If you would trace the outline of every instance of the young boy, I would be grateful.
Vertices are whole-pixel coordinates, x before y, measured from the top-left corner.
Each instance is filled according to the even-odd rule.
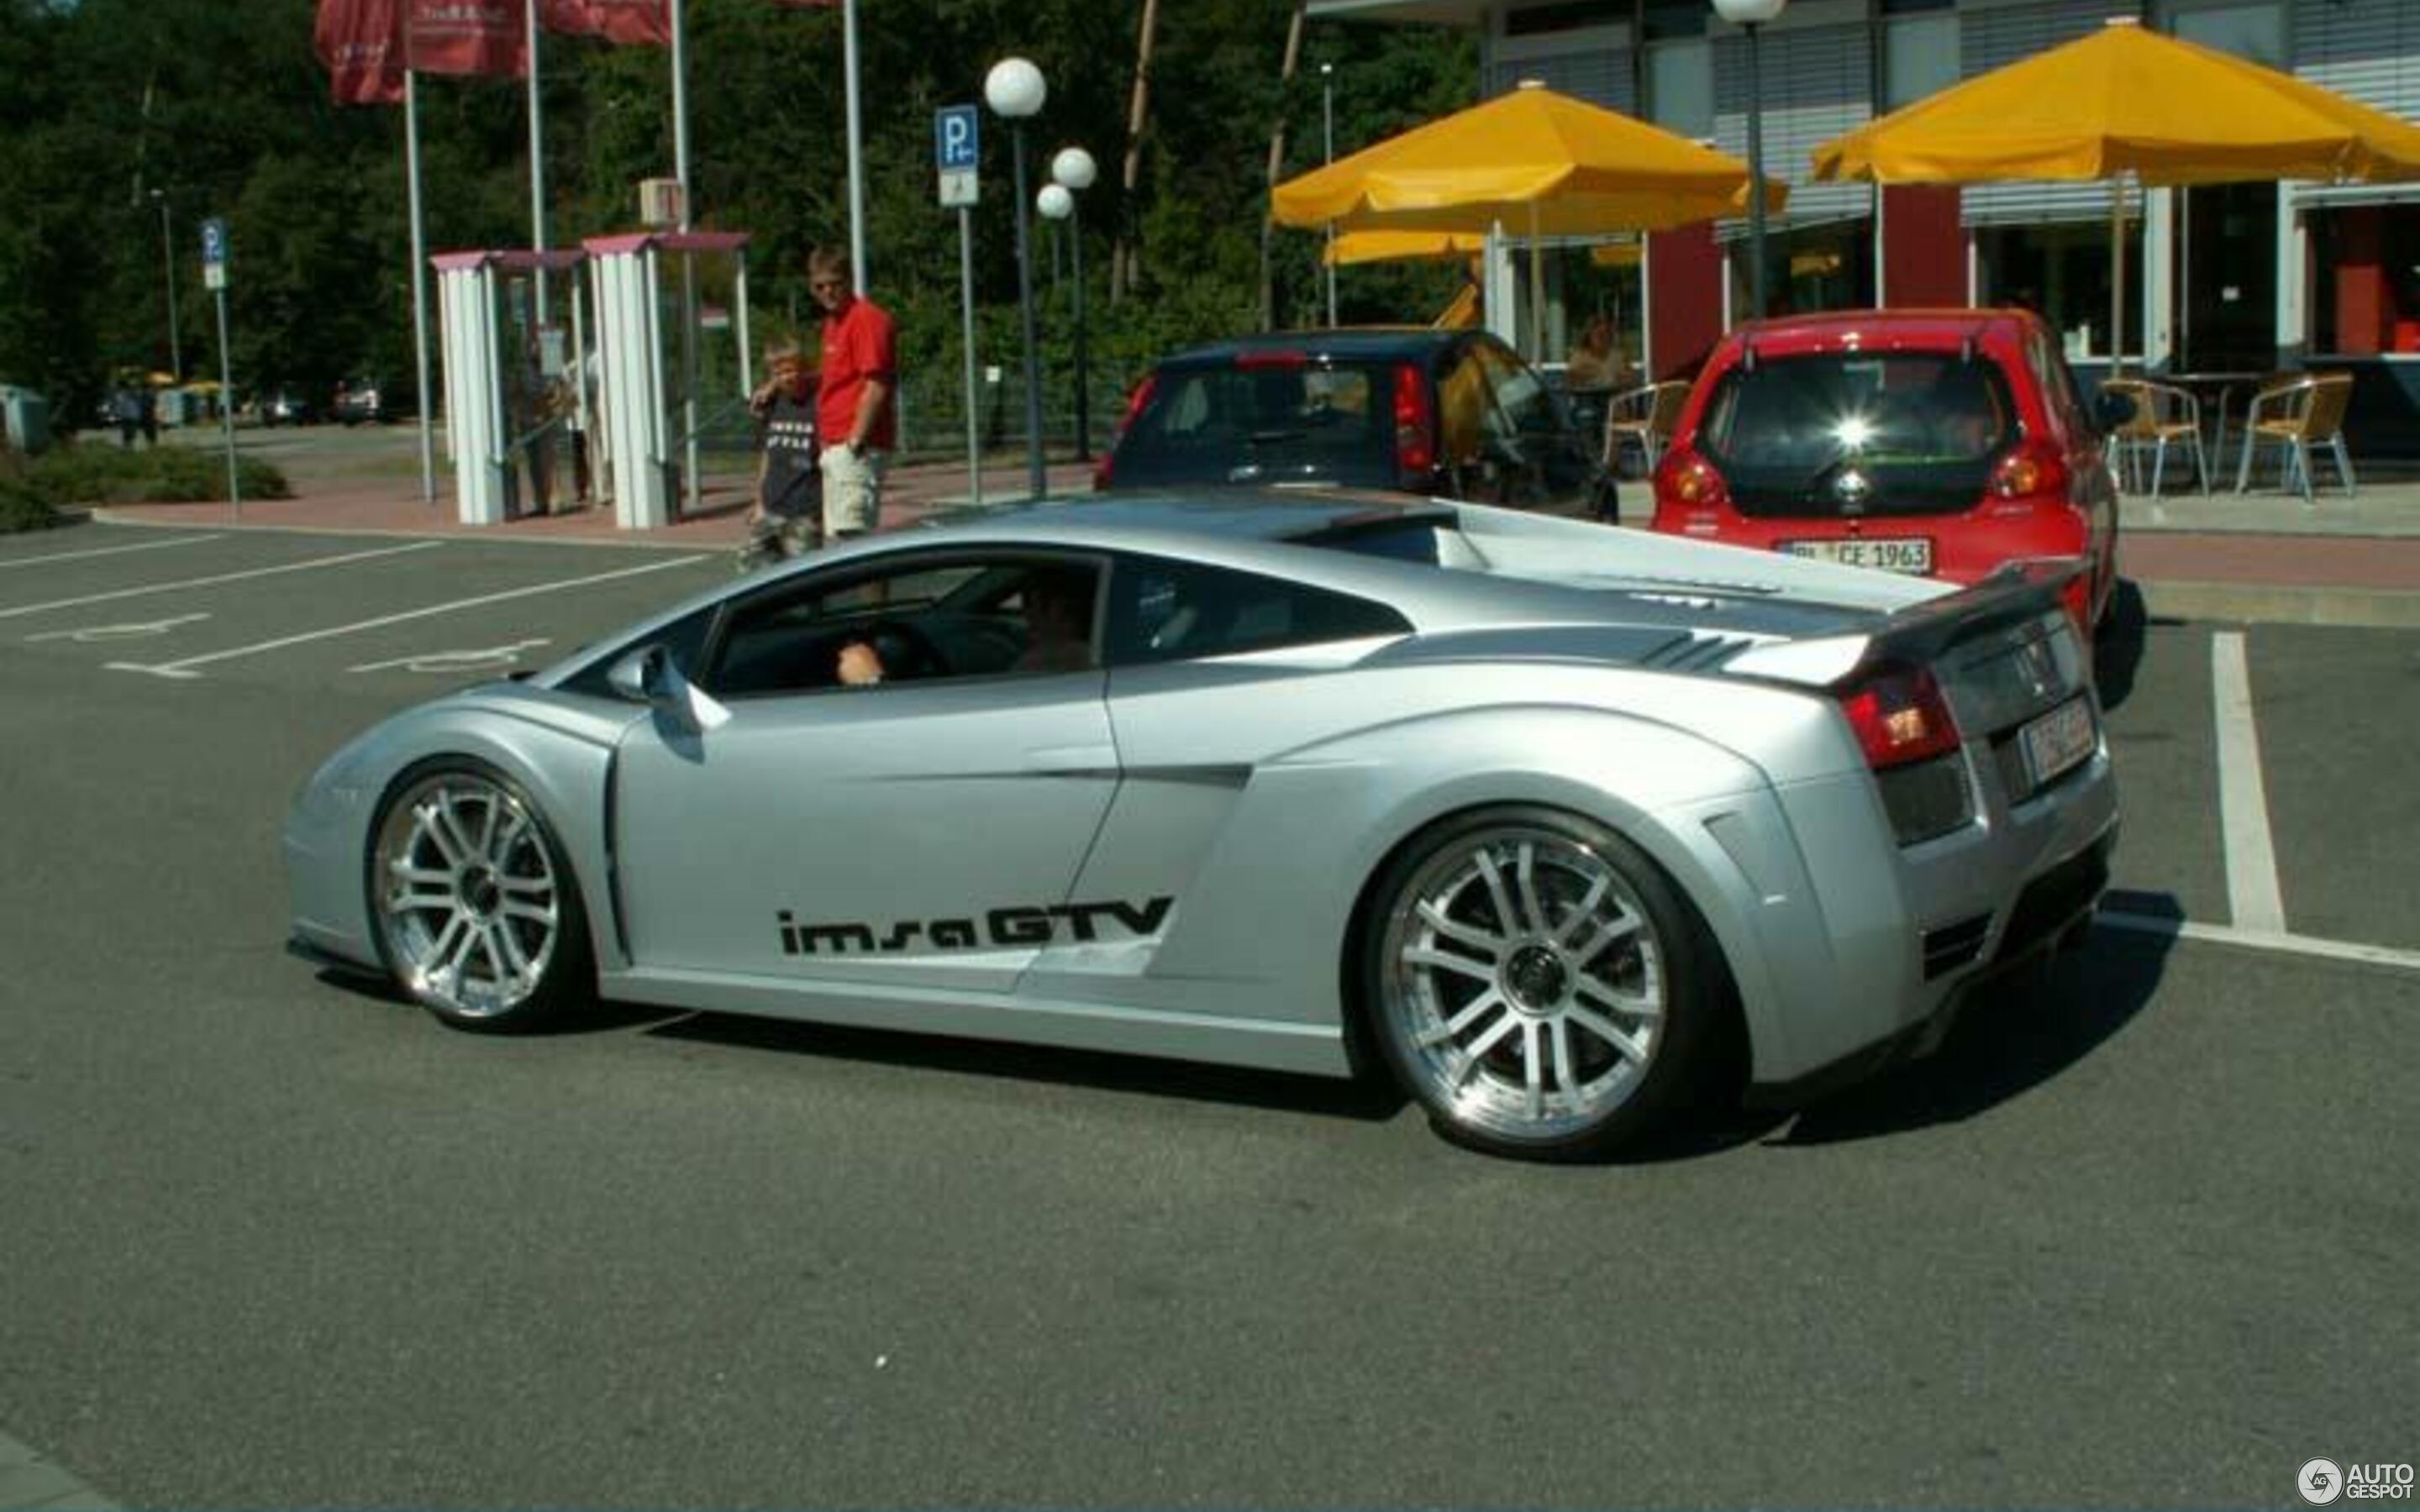
[[[751,396],[751,409],[758,429],[759,462],[756,501],[749,515],[749,533],[738,553],[738,569],[744,573],[818,548],[822,543],[822,489],[817,459],[816,376],[808,366],[797,342],[775,343],[766,354],[770,378]]]

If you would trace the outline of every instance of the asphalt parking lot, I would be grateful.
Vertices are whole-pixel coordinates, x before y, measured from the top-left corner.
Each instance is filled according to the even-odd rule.
[[[0,541],[4,992],[0,1006],[0,1428],[111,1500],[133,1504],[993,1505],[2288,1504],[2304,1460],[2412,1461],[2420,1365],[2410,1038],[2420,1021],[2420,788],[2401,763],[2420,734],[2420,632],[2156,622],[2104,674],[2127,819],[2111,913],[2085,950],[1962,1025],[1941,1055],[1794,1117],[1711,1120],[1623,1165],[1544,1170],[1458,1153],[1378,1089],[1094,1057],[611,1008],[574,1032],[484,1041],[287,958],[277,835],[287,799],[322,755],[380,714],[462,680],[540,664],[728,572],[723,555],[631,548],[93,526]]]

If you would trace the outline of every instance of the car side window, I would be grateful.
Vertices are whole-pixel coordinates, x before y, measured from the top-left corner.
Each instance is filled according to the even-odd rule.
[[[1495,431],[1494,398],[1475,348],[1466,348],[1450,364],[1438,381],[1442,461],[1453,465],[1476,458],[1485,439]]]
[[[672,666],[686,679],[697,680],[700,660],[721,606],[715,605],[690,613],[649,634],[628,642],[592,662],[562,685],[565,691],[606,699],[617,698],[607,679],[612,667],[631,653],[652,646],[661,646],[669,655]]]
[[[1094,629],[1100,568],[1095,561],[1029,551],[919,553],[912,561],[837,569],[783,584],[731,606],[697,682],[719,698],[735,699],[934,680],[1080,670],[1096,664]],[[878,684],[851,677],[843,668],[848,652],[859,673],[879,672]],[[872,653],[871,663],[850,647]]]
[[[1268,577],[1159,559],[1121,559],[1112,579],[1108,643],[1111,666],[1193,659],[1411,632],[1409,622],[1387,605]]]
[[[2062,355],[2055,351],[2044,335],[2038,332],[2032,334],[2026,344],[2029,364],[2059,428],[2070,438],[2088,433],[2084,406],[2071,369]]]

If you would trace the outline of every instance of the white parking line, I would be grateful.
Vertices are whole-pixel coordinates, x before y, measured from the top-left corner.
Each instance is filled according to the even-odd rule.
[[[0,561],[0,569],[33,565],[62,561],[95,558],[130,552],[156,550],[223,539],[223,532],[103,548],[52,553],[39,556]]]
[[[541,584],[444,603],[342,625],[289,636],[164,664],[149,665],[117,662],[105,664],[112,670],[147,673],[167,678],[189,679],[199,676],[194,668],[458,610],[641,575],[713,560],[705,556],[688,556],[628,569]]]
[[[276,566],[246,570],[177,581],[153,584],[78,597],[0,609],[2,619],[171,591],[207,586],[330,566],[432,548],[444,544],[437,541],[422,541],[409,545],[341,554]]]
[[[2220,632],[2213,637],[2213,679],[2222,829],[2231,919],[2235,929],[2260,934],[2286,934],[2287,925],[2267,807],[2243,635],[2239,632]]]
[[[151,637],[164,634],[172,629],[210,618],[208,612],[198,612],[157,621],[111,625],[49,632],[25,637],[29,644],[68,639],[82,643]]]
[[[2200,923],[2163,917],[2111,910],[2098,914],[2095,921],[2100,926],[2131,933],[2157,934],[2289,954],[2420,971],[2420,951],[2288,933]]]

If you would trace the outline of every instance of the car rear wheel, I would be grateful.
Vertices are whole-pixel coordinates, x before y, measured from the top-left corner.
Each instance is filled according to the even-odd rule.
[[[504,1032],[536,1027],[583,1000],[594,989],[594,969],[582,899],[562,850],[536,807],[507,779],[487,767],[465,763],[427,767],[406,776],[380,812],[368,858],[369,900],[382,958],[397,985],[439,1018],[457,1027]]]
[[[1698,1046],[1708,1038],[1714,972],[1696,918],[1651,858],[1605,826],[1558,810],[1501,807],[1459,817],[1419,838],[1390,865],[1375,894],[1364,976],[1375,1035],[1399,1080],[1447,1138],[1492,1152],[1540,1159],[1576,1159],[1602,1153],[1644,1130],[1691,1079]]]

